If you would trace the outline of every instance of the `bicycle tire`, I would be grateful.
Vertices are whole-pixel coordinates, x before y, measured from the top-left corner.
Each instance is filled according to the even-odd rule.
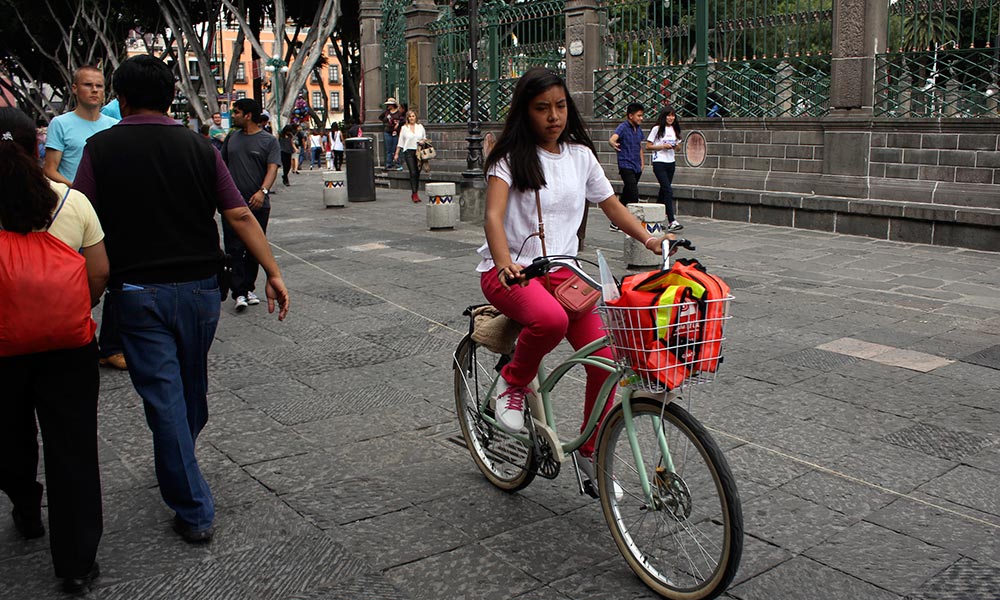
[[[641,456],[652,489],[653,503],[649,504],[644,496],[631,446],[626,432],[624,408],[618,404],[607,417],[598,442],[598,487],[603,513],[618,548],[635,574],[656,593],[672,600],[698,600],[714,598],[725,591],[734,578],[741,558],[743,539],[742,511],[735,480],[719,447],[701,424],[679,405],[650,399],[633,399],[631,405]],[[673,473],[666,467],[655,430],[657,417],[664,433],[674,466]]]
[[[495,366],[501,357],[474,342],[467,335],[460,343],[455,353],[454,376],[456,411],[465,443],[476,465],[490,483],[503,491],[512,492],[522,489],[533,481],[535,474],[530,468],[534,459],[534,449],[526,446],[502,430],[483,420],[478,408],[478,398],[485,397],[496,375]]]

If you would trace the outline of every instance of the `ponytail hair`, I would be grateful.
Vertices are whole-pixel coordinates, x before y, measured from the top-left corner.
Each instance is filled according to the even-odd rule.
[[[21,109],[3,106],[0,110],[0,225],[6,230],[23,233],[47,228],[51,223],[51,215],[60,199],[38,164],[36,130],[31,119]]]

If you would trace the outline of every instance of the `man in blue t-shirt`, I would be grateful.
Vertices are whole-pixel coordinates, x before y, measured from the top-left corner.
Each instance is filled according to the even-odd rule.
[[[119,121],[100,112],[105,100],[105,86],[103,72],[91,66],[83,66],[76,71],[71,89],[76,101],[76,106],[73,111],[54,118],[48,126],[44,172],[51,180],[71,186],[74,179],[87,139],[96,133],[108,129]]]
[[[623,187],[620,196],[621,203],[626,205],[638,201],[638,182],[644,166],[644,159],[642,148],[644,139],[640,125],[644,116],[644,106],[639,103],[631,103],[626,107],[627,115],[626,120],[618,126],[608,142],[616,150],[619,173],[623,183]],[[610,229],[616,231],[617,227],[612,223]]]

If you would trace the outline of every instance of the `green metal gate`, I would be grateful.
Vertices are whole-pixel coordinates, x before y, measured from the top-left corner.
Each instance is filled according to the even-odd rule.
[[[387,97],[394,97],[401,103],[409,103],[408,94],[407,48],[405,39],[406,27],[405,9],[411,4],[411,0],[382,0],[382,16],[381,28],[379,33],[383,49],[383,87],[381,100]]]

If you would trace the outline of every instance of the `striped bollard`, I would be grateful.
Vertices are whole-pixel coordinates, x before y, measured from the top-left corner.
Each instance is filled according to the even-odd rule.
[[[460,208],[456,196],[456,184],[444,182],[442,183],[426,183],[425,188],[427,199],[427,224],[430,229],[439,229],[454,228],[455,224],[459,219]]]
[[[627,207],[632,214],[638,218],[645,228],[648,235],[659,238],[665,233],[663,222],[666,216],[664,205],[657,203],[630,203]],[[624,257],[628,266],[662,266],[662,258],[654,253],[644,246],[645,239],[638,241],[629,236],[625,236],[624,247]]]
[[[346,175],[344,171],[325,171],[323,174],[323,199],[325,207],[345,207],[347,203],[347,198]]]

